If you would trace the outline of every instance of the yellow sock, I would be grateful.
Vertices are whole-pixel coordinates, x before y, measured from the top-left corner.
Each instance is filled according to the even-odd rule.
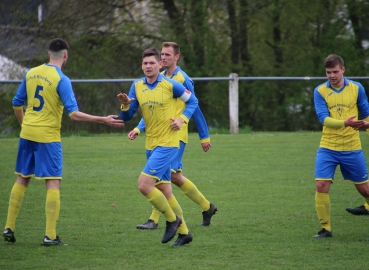
[[[364,205],[365,209],[369,211],[369,198],[365,198],[366,202]]]
[[[49,237],[51,240],[56,239],[56,223],[59,217],[60,209],[60,190],[58,189],[49,189],[48,191],[47,189],[46,204],[45,208],[46,216],[46,230],[45,235]]]
[[[23,185],[16,182],[13,186],[10,196],[9,203],[7,219],[6,224],[4,229],[9,228],[13,231],[15,230],[15,222],[19,212],[25,192],[26,188],[27,187]]]
[[[154,207],[152,211],[151,215],[149,219],[153,220],[156,224],[158,224],[161,212],[159,211]]]
[[[323,228],[331,232],[330,215],[331,207],[330,203],[329,194],[327,193],[322,193],[316,192],[315,196],[316,208],[317,214],[322,227]]]
[[[176,220],[176,216],[162,192],[156,188],[154,188],[152,192],[146,196],[146,197],[153,206],[159,211],[164,214],[165,217],[167,221],[172,222]]]
[[[201,207],[203,211],[205,211],[209,210],[210,206],[210,203],[197,188],[187,177],[186,180],[182,186],[180,188],[184,193],[187,196]]]
[[[169,204],[173,211],[176,215],[181,217],[182,218],[182,222],[179,228],[178,229],[178,233],[183,234],[188,234],[189,232],[189,231],[183,217],[183,212],[178,202],[175,197],[176,196],[172,196],[168,201]]]

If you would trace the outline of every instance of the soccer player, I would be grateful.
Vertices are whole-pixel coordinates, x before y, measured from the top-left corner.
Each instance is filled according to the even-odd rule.
[[[217,212],[217,207],[212,203],[210,203],[192,182],[182,174],[182,159],[188,139],[188,124],[184,123],[180,131],[180,148],[177,156],[175,160],[172,164],[171,182],[181,189],[183,193],[196,203],[202,208],[203,221],[200,225],[209,227],[211,218]],[[194,94],[194,86],[193,82],[190,78],[177,64],[180,57],[180,48],[178,44],[174,42],[163,42],[162,46],[161,57],[165,70],[161,73],[165,76],[181,83]],[[199,133],[200,142],[204,152],[207,152],[211,147],[210,138],[206,121],[198,105],[193,114],[194,120]],[[160,212],[155,208],[154,208],[148,221],[137,226],[138,229],[157,229],[160,216]],[[142,118],[138,126],[128,134],[129,139],[134,140],[145,128],[145,124]],[[185,103],[178,98],[177,103],[178,104],[177,111],[178,116],[182,114],[185,104]]]
[[[60,184],[62,177],[62,149],[60,133],[62,115],[64,106],[72,120],[107,124],[114,127],[124,127],[124,121],[117,119],[118,115],[111,115],[104,117],[90,115],[79,111],[70,80],[61,70],[67,62],[69,45],[65,40],[57,38],[50,41],[48,55],[50,60],[48,64],[44,64],[29,70],[18,89],[12,103],[15,114],[21,126],[20,137],[15,172],[17,179],[11,191],[7,219],[3,236],[5,241],[12,243],[17,242],[14,234],[15,224],[26,189],[30,182],[32,176],[39,180],[45,180],[47,193],[45,209],[46,215],[46,231],[42,244],[47,246],[54,245],[64,245],[56,233],[56,224],[60,211]],[[27,107],[24,114],[22,106],[27,102]]]
[[[315,88],[314,93],[314,101],[316,113],[319,120],[323,127],[322,135],[319,147],[317,151],[315,172],[316,188],[315,200],[317,213],[322,229],[313,237],[317,238],[332,237],[330,210],[330,199],[328,194],[330,187],[334,180],[334,175],[337,165],[339,165],[344,179],[353,182],[357,190],[365,199],[369,204],[369,192],[368,173],[365,156],[361,148],[361,143],[358,130],[360,127],[368,128],[369,112],[369,106],[366,94],[363,87],[360,83],[347,79],[343,76],[345,71],[344,62],[340,56],[332,54],[325,59],[324,64],[328,81]],[[365,120],[357,120],[359,114]],[[357,211],[357,209],[350,209],[349,212]]]
[[[178,228],[179,237],[173,245],[180,246],[192,242],[192,236],[184,222],[182,210],[176,199],[172,194],[171,179],[171,165],[177,155],[179,147],[179,131],[183,123],[188,121],[191,117],[198,104],[197,98],[188,90],[183,85],[160,74],[160,70],[162,66],[160,59],[160,53],[156,48],[151,48],[144,51],[142,55],[142,68],[146,76],[133,82],[129,92],[129,96],[123,93],[118,94],[118,98],[121,103],[121,116],[123,120],[127,121],[131,119],[139,107],[140,107],[146,127],[146,143],[145,143],[147,162],[138,179],[138,189],[149,201],[154,207],[164,214],[167,221],[162,243],[166,243],[174,237]],[[185,107],[182,114],[178,117],[177,113],[177,97],[185,103]]]

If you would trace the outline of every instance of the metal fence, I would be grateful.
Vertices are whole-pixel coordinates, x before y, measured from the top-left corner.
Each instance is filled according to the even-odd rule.
[[[283,81],[299,81],[322,80],[327,80],[327,77],[307,77],[309,76],[303,77],[238,77],[238,74],[233,73],[228,77],[200,77],[190,78],[194,81],[236,81],[234,80],[243,81],[278,81],[276,80]],[[71,79],[71,83],[127,83],[132,82],[138,78],[130,78],[128,79]],[[8,80],[0,79],[0,83],[11,84],[17,83],[21,83],[22,80]],[[357,80],[369,80],[369,76],[355,76],[351,77],[347,77],[348,79]]]
[[[230,73],[229,77],[196,77],[191,79],[194,81],[229,81],[229,106],[230,128],[230,134],[237,134],[239,129],[239,103],[238,89],[239,81],[304,81],[319,80],[324,81],[328,79],[325,77],[307,77],[309,76],[301,77],[238,77],[238,75],[234,73]],[[132,82],[137,79],[71,79],[71,83],[128,83]],[[23,80],[0,80],[0,83],[11,84],[17,83],[21,83]],[[369,76],[355,76],[346,78],[356,80],[369,80]]]

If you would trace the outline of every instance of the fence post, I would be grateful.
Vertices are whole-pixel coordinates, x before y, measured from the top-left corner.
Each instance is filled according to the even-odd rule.
[[[229,105],[230,125],[230,133],[233,134],[238,134],[239,122],[239,104],[238,79],[238,74],[234,73],[231,73],[230,76],[233,79],[229,81]]]

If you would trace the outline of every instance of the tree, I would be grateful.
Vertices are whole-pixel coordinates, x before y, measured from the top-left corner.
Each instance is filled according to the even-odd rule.
[[[43,0],[44,14],[42,23],[38,23],[34,14],[22,14],[29,19],[29,26],[19,28],[21,21],[14,19],[14,29],[0,33],[0,53],[12,53],[18,62],[30,67],[47,61],[45,48],[51,36],[63,37],[70,42],[70,59],[64,71],[72,78],[136,78],[143,77],[140,62],[142,51],[152,45],[160,49],[162,41],[176,41],[181,47],[181,58],[179,64],[191,77],[228,77],[229,73],[235,72],[242,76],[324,76],[323,60],[330,53],[340,54],[345,60],[346,76],[367,75],[367,41],[369,37],[369,2],[361,0],[207,0],[202,1],[192,0],[92,0],[66,1]],[[240,127],[248,126],[256,130],[317,130],[321,127],[316,119],[313,103],[313,90],[318,82],[268,81],[240,81],[239,93],[240,115]],[[195,91],[208,124],[212,127],[228,128],[228,82],[195,82]],[[103,114],[119,112],[115,97],[116,93],[129,90],[130,84],[75,84],[74,88],[81,108],[87,112]],[[92,132],[105,132],[107,128],[85,125],[74,126],[65,115],[64,130],[77,130],[81,128]],[[21,15],[23,8],[17,10],[2,1],[1,10]],[[133,121],[127,124],[128,130],[137,123]],[[8,23],[10,18],[15,16],[9,16],[1,21]],[[190,130],[195,130],[191,121]],[[31,2],[23,0],[22,5]],[[27,57],[22,56],[28,51]],[[19,46],[9,46],[15,43]]]

